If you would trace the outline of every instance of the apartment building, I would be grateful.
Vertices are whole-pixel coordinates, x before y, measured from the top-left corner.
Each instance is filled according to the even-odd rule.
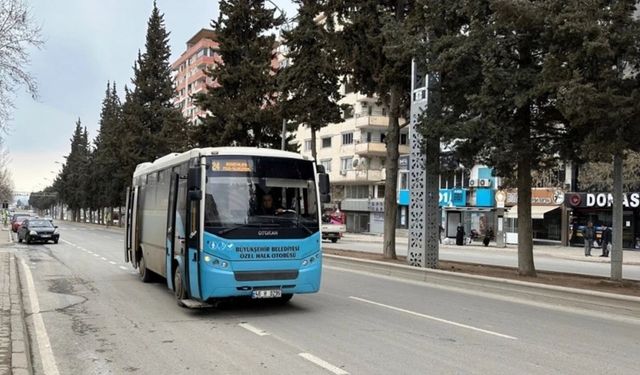
[[[338,207],[346,213],[348,232],[361,232],[382,233],[384,225],[384,187],[386,176],[385,169],[386,147],[385,140],[389,119],[386,107],[373,98],[357,93],[343,85],[341,89],[345,97],[341,100],[341,104],[350,104],[352,108],[344,113],[345,122],[335,124],[330,124],[316,134],[318,164],[323,165],[330,175],[333,205]],[[296,140],[303,155],[311,157],[311,131],[303,125],[297,129]],[[408,127],[400,132],[400,155],[409,153]],[[404,214],[406,218],[406,206]]]
[[[210,78],[205,75],[205,69],[213,66],[221,62],[220,54],[218,54],[219,44],[216,40],[216,36],[213,30],[203,28],[187,41],[186,45],[186,49],[176,61],[171,65],[176,89],[176,95],[174,98],[174,103],[181,111],[184,117],[190,122],[194,122],[198,121],[199,116],[203,116],[204,112],[193,103],[192,95],[199,92],[206,90],[207,85],[212,85],[213,83]]]

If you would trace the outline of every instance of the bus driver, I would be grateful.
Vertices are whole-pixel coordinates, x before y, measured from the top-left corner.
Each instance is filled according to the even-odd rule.
[[[262,196],[262,204],[258,212],[258,214],[263,215],[276,215],[281,213],[285,211],[281,208],[274,208],[273,203],[273,196],[269,193],[267,193]]]

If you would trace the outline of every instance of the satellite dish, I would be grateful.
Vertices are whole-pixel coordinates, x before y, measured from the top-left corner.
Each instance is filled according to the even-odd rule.
[[[352,166],[353,168],[357,168],[359,164],[359,159],[355,158],[352,161]]]

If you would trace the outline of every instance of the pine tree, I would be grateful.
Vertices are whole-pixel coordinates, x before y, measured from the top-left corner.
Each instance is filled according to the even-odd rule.
[[[66,157],[66,161],[63,167],[60,177],[60,182],[58,186],[61,199],[73,211],[73,218],[76,222],[79,218],[79,214],[81,209],[88,207],[87,182],[88,181],[89,155],[88,134],[86,128],[82,127],[80,119],[78,118],[71,141],[71,151]]]
[[[186,122],[179,110],[173,105],[172,101],[174,90],[169,60],[170,56],[169,35],[164,26],[164,18],[154,2],[154,6],[148,22],[145,49],[144,53],[139,52],[133,68],[134,74],[132,81],[134,89],[127,97],[127,115],[124,119],[128,133],[137,139],[135,141],[139,150],[139,157],[138,162],[151,161],[172,152],[182,151],[187,145],[187,136]]]
[[[281,105],[285,118],[293,120],[296,124],[305,124],[311,131],[312,157],[317,161],[316,138],[316,132],[330,123],[338,123],[342,121],[340,107],[337,103],[342,97],[339,92],[339,70],[327,32],[324,26],[315,21],[316,16],[321,12],[317,1],[305,0],[295,0],[298,5],[297,25],[293,30],[283,33],[288,51],[287,57],[293,62],[279,73],[280,86],[282,101]]]
[[[280,133],[281,118],[278,114],[274,96],[277,91],[276,79],[272,66],[274,58],[275,37],[267,32],[283,24],[283,17],[274,17],[275,10],[265,8],[264,0],[221,0],[219,4],[220,14],[218,20],[211,22],[221,46],[219,52],[223,63],[215,66],[205,73],[215,82],[206,92],[193,96],[198,106],[209,113],[196,128],[196,139],[200,146],[253,146],[279,148],[281,137]]]
[[[411,0],[380,1],[366,0],[327,0],[324,13],[334,15],[327,18],[327,24],[332,32],[333,46],[339,54],[344,73],[351,78],[356,90],[369,95],[375,94],[389,109],[389,123],[385,137],[386,147],[385,209],[383,250],[385,258],[396,258],[395,243],[395,230],[397,219],[397,189],[400,133],[400,118],[406,116],[410,85],[411,62],[413,57],[412,43],[414,32],[412,24],[407,21],[415,8],[415,1]]]

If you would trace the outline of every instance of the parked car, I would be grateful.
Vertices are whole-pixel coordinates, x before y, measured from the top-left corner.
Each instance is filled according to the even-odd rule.
[[[17,232],[23,221],[31,217],[30,216],[29,214],[14,214],[11,218],[10,222],[12,231],[17,233]]]
[[[345,231],[346,233],[346,225],[342,223],[344,222],[344,215],[340,215],[340,212],[335,213],[333,212],[331,213],[327,212],[322,216],[322,220],[321,231],[323,240],[327,239],[334,243],[336,243],[342,236]]]
[[[23,222],[18,231],[18,241],[22,243],[23,239],[27,244],[37,241],[41,241],[45,242],[52,241],[57,244],[59,240],[59,234],[57,231],[57,226],[52,225],[51,221],[43,219],[28,219]]]

